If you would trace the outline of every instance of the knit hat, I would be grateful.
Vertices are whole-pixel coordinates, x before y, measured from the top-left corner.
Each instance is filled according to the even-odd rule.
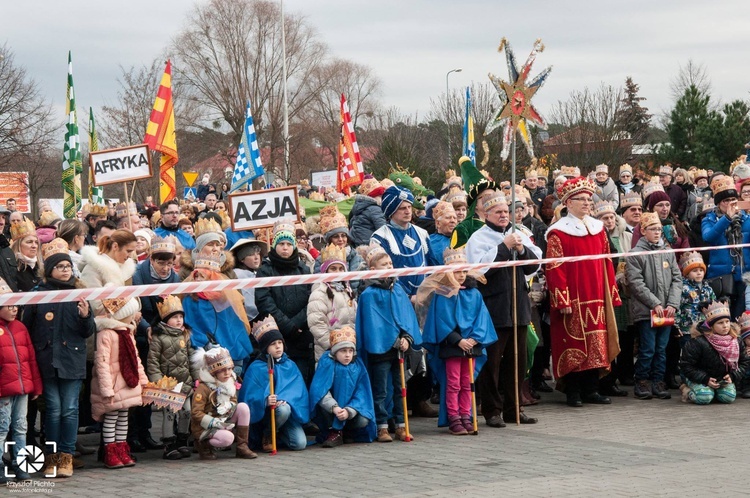
[[[253,323],[252,334],[259,346],[259,348],[262,353],[266,353],[269,345],[277,340],[283,340],[283,337],[278,328],[277,324],[272,316],[268,316],[261,321]]]
[[[44,263],[44,271],[45,277],[49,278],[54,267],[63,261],[66,261],[72,265],[72,260],[69,254],[69,248],[67,243],[61,238],[56,238],[42,246],[42,255]]]
[[[750,311],[746,311],[736,319],[740,327],[740,336],[743,340],[749,336],[750,336]]]
[[[244,260],[247,256],[252,254],[256,251],[260,252],[261,258],[266,258],[268,251],[268,246],[266,242],[260,240],[243,238],[237,241],[230,250],[238,261]]]
[[[666,201],[671,203],[670,197],[662,189],[661,191],[657,190],[648,196],[646,204],[647,204],[647,210],[652,211],[654,207],[658,203]]]
[[[602,201],[595,203],[594,209],[594,213],[593,213],[596,218],[600,218],[606,214],[616,214],[615,212],[614,205],[608,201]]]
[[[692,251],[694,252],[689,252],[683,253],[681,257],[680,256],[679,266],[682,273],[683,277],[687,277],[691,270],[698,268],[702,268],[706,272],[706,266],[700,253]]]
[[[716,206],[724,200],[731,198],[737,198],[738,194],[736,190],[735,185],[732,178],[728,176],[721,176],[721,177],[714,179],[710,186],[713,193],[713,199]]]
[[[173,316],[178,313],[184,314],[184,312],[181,300],[177,296],[169,295],[161,302],[157,302],[157,307],[160,318],[162,322],[166,322]]]
[[[359,193],[373,198],[380,196],[384,193],[385,189],[377,179],[373,178],[366,178],[362,183],[359,188]]]
[[[637,192],[631,191],[621,197],[619,208],[620,212],[622,213],[626,211],[630,208],[635,206],[638,207],[642,207],[642,199],[641,194]]]
[[[346,326],[339,329],[329,331],[330,350],[333,355],[340,350],[348,347],[356,350],[356,334],[353,328],[348,326]]]
[[[659,168],[658,175],[661,176],[673,176],[673,170],[671,166],[669,165],[661,165]]]
[[[382,196],[382,202],[381,207],[387,221],[393,216],[400,206],[402,202],[406,201],[410,204],[414,205],[414,196],[411,191],[403,187],[393,186],[386,189]]]
[[[144,238],[147,242],[149,246],[151,245],[153,232],[150,231],[150,230],[141,229],[137,230],[133,233],[136,237],[140,237]]]
[[[580,193],[586,193],[592,196],[596,189],[596,185],[586,178],[579,176],[577,177],[568,179],[558,191],[558,196],[563,206],[570,197]]]
[[[629,164],[625,163],[620,166],[619,171],[619,175],[620,177],[625,173],[629,173],[632,177],[632,168]]]
[[[640,227],[642,232],[647,228],[654,225],[658,225],[661,226],[661,221],[658,214],[649,212],[644,212],[641,217]]]
[[[736,166],[732,171],[732,175],[738,177],[740,182],[747,179],[750,178],[750,164],[743,162]]]
[[[715,301],[708,305],[707,309],[705,311],[706,320],[710,327],[719,320],[724,318],[731,319],[730,309],[728,305],[721,301]]]
[[[213,375],[214,375],[220,371],[228,368],[233,369],[234,367],[234,363],[230,353],[226,348],[220,347],[216,347],[206,351],[204,357],[207,370]]]
[[[288,242],[294,246],[296,245],[296,229],[294,224],[294,220],[290,220],[280,220],[275,222],[273,228],[273,235],[271,247],[275,249],[276,246],[279,242],[284,241]]]
[[[110,316],[116,320],[123,320],[136,314],[140,309],[140,301],[135,298],[116,298],[112,299],[104,299],[102,303],[104,307],[110,315]]]
[[[334,264],[341,264],[345,270],[347,269],[346,250],[333,244],[330,244],[322,250],[320,256],[321,263],[320,272],[322,273],[326,273],[329,267]]]

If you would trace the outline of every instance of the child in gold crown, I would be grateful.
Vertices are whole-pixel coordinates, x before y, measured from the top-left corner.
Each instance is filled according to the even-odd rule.
[[[190,328],[184,324],[184,312],[180,300],[174,296],[167,296],[163,301],[157,304],[160,320],[153,328],[153,334],[149,347],[146,371],[150,381],[155,383],[165,376],[173,378],[182,384],[182,393],[189,396],[192,390],[193,381],[198,377],[197,372],[190,363],[190,358],[194,351],[190,341]],[[176,413],[170,410],[163,410],[162,439],[165,445],[163,457],[170,460],[176,460],[190,457],[191,451],[187,443],[189,433],[191,404],[188,396],[181,410]],[[175,424],[177,428],[177,434],[175,437]]]
[[[191,429],[200,460],[213,460],[217,458],[214,448],[229,447],[236,438],[231,430],[235,429],[237,446],[235,454],[237,458],[252,459],[258,457],[248,446],[250,411],[247,404],[237,400],[237,378],[233,370],[234,364],[229,351],[221,346],[209,350],[197,349],[191,357],[192,366],[196,370],[200,381],[196,387],[193,397],[191,415]]]

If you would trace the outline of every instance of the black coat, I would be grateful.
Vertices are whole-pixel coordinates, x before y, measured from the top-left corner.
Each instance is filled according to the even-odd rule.
[[[32,268],[28,266],[25,266],[24,270],[17,272],[16,276],[16,280],[19,292],[29,292],[41,282],[41,278],[37,275],[37,270]]]
[[[5,235],[0,234],[0,275],[14,292],[18,292],[17,279],[17,263],[14,252],[11,248],[8,240]]]
[[[545,237],[547,228],[546,224],[540,220],[528,214],[522,221],[522,224],[531,231],[535,245],[541,249],[542,254],[546,254],[546,250],[547,246]]]
[[[290,357],[304,357],[313,355],[313,337],[309,329],[307,319],[307,306],[311,291],[311,285],[296,285],[292,286],[256,288],[255,293],[256,304],[260,317],[271,315],[275,320],[284,339],[287,353]],[[274,256],[270,255],[263,262],[256,275],[258,278],[276,276],[302,275],[311,273],[309,268],[300,261],[293,267],[286,267],[272,262]]]
[[[691,382],[700,384],[707,385],[710,377],[719,380],[729,373],[733,383],[738,384],[743,378],[750,365],[750,357],[745,355],[744,341],[740,340],[740,354],[738,368],[732,371],[725,365],[719,354],[708,341],[705,336],[701,335],[690,340],[683,348],[680,363],[680,368],[683,373]]]
[[[496,328],[509,328],[513,326],[512,303],[513,288],[512,281],[513,268],[490,268],[485,274],[488,283],[478,286]],[[531,321],[531,307],[525,276],[532,274],[538,269],[538,265],[525,265],[516,268],[516,285],[517,323],[519,327],[526,327]],[[499,243],[498,248],[498,253],[494,261],[508,261],[512,259],[512,254],[504,243]],[[523,254],[518,255],[517,260],[533,260],[538,259],[528,246]]]
[[[91,308],[88,317],[82,319],[79,315],[77,302],[26,305],[22,320],[29,332],[35,349],[38,367],[43,379],[59,378],[73,380],[86,378],[86,362],[87,356],[86,339],[95,333],[96,327]],[[38,291],[61,290],[60,288],[47,283],[41,283],[33,290]]]

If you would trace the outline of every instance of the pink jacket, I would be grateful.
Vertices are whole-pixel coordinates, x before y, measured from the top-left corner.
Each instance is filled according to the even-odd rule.
[[[142,387],[146,385],[148,380],[140,360],[138,358],[138,371],[140,384],[133,388],[129,388],[121,374],[119,362],[119,338],[114,329],[121,329],[128,326],[113,319],[105,317],[96,317],[97,326],[96,345],[91,392],[92,417],[97,421],[101,421],[105,413],[129,408],[142,405]],[[135,338],[131,335],[133,342],[135,347]]]

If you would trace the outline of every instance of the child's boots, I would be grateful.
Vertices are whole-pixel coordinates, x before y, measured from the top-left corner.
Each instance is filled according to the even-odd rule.
[[[257,458],[257,454],[252,451],[248,446],[249,430],[249,426],[238,426],[236,429],[236,457],[239,458],[252,459]]]
[[[467,435],[468,432],[461,419],[457,414],[456,416],[449,417],[449,430],[452,435]]]
[[[118,450],[117,443],[108,443],[104,445],[104,464],[106,468],[111,469],[116,469],[124,467],[123,463],[120,459]]]

